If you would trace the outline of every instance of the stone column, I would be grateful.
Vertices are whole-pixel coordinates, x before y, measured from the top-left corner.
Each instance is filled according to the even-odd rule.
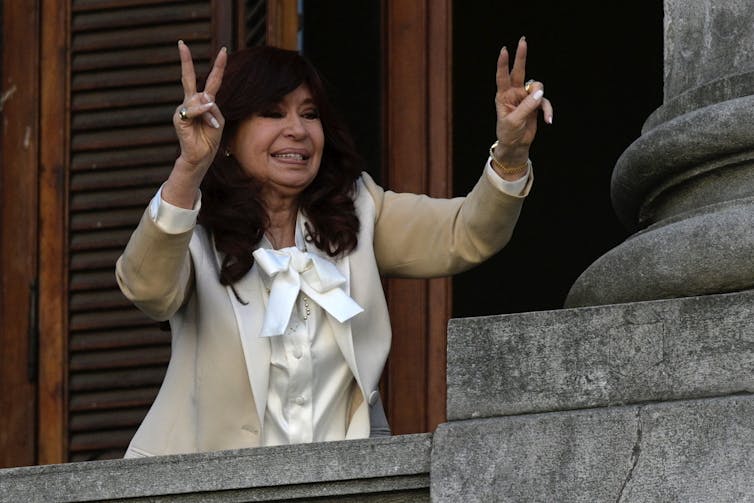
[[[567,307],[627,302],[738,291],[754,288],[754,9],[750,0],[664,0],[664,103],[645,122],[641,135],[619,158],[612,177],[611,194],[614,208],[624,224],[636,233],[595,261],[574,283],[566,301]],[[642,75],[636,75],[635,81],[626,85],[643,86]]]

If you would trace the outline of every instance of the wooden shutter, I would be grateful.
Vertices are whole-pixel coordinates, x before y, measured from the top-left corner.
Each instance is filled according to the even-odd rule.
[[[264,44],[266,40],[267,28],[267,6],[268,0],[245,0],[243,4],[244,13],[239,17],[243,24],[243,42],[245,47],[251,47]]]
[[[192,50],[199,75],[206,73],[212,51],[212,5],[206,1],[114,0],[73,0],[71,12],[70,110],[69,249],[69,290],[68,459],[74,461],[120,457],[156,395],[170,357],[170,335],[128,303],[116,286],[113,267],[147,204],[172,167],[177,145],[170,117],[182,99],[177,41],[182,38]]]
[[[34,464],[35,458],[35,419],[36,369],[34,365],[35,335],[33,316],[37,243],[35,226],[37,219],[37,177],[39,127],[38,116],[39,69],[28,61],[39,48],[38,2],[6,2],[2,4],[3,31],[0,35],[2,54],[0,65],[2,84],[0,91],[0,111],[2,115],[0,146],[0,386],[0,467]],[[23,51],[15,43],[24,40]]]

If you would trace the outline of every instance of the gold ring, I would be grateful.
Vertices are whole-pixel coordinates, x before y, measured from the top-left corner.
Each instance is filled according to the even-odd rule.
[[[190,118],[188,115],[188,111],[186,107],[181,107],[178,113],[181,120],[186,121],[190,120]]]
[[[529,79],[524,85],[524,89],[528,94],[532,85],[535,81],[534,79]]]

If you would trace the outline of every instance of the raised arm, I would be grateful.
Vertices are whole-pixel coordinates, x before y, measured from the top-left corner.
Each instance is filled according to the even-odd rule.
[[[525,173],[528,166],[529,150],[537,132],[537,116],[540,109],[543,113],[545,122],[551,125],[553,120],[553,109],[551,103],[544,96],[544,88],[543,83],[531,80],[525,83],[525,70],[528,47],[523,36],[519,41],[512,69],[509,71],[509,56],[506,46],[501,49],[497,62],[495,107],[497,115],[496,134],[497,140],[492,151],[493,162],[492,166],[501,177],[507,180],[515,180]]]
[[[116,264],[116,277],[122,292],[144,312],[155,319],[163,320],[172,316],[183,303],[192,286],[192,271],[188,248],[193,230],[184,224],[179,229],[167,227],[157,216],[162,210],[174,214],[182,209],[193,209],[197,198],[199,185],[216,155],[224,123],[223,117],[213,99],[220,86],[227,58],[225,48],[218,54],[203,91],[197,91],[194,67],[189,48],[182,42],[178,42],[181,64],[181,77],[184,94],[183,102],[177,108],[173,116],[173,122],[180,144],[181,152],[168,179],[162,187],[160,199],[156,196],[132,235],[126,248]]]
[[[173,122],[179,142],[181,152],[175,163],[170,175],[162,190],[162,196],[165,201],[182,208],[192,208],[195,202],[199,186],[218,150],[225,121],[221,112],[214,101],[221,84],[227,58],[226,48],[221,49],[216,58],[203,91],[197,91],[195,71],[190,50],[184,42],[178,41],[181,65],[181,78],[184,94],[183,103],[178,106],[173,116]]]

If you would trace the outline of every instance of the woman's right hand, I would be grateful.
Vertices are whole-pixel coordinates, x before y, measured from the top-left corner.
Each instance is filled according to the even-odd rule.
[[[221,112],[214,101],[221,84],[227,59],[227,51],[224,47],[219,51],[202,92],[196,90],[196,75],[190,50],[182,40],[178,44],[181,64],[181,79],[184,92],[184,101],[177,107],[173,117],[173,122],[180,146],[180,153],[168,180],[163,187],[162,196],[165,201],[180,207],[189,208],[193,207],[199,185],[216,155],[219,147],[225,122]]]

